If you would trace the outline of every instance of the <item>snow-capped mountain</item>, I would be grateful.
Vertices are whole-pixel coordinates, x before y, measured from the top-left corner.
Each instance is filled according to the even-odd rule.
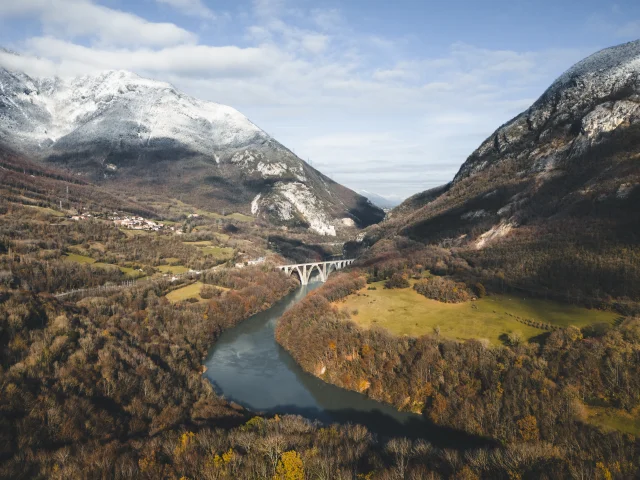
[[[283,225],[306,226],[320,234],[335,235],[337,229],[347,226],[365,226],[380,220],[384,214],[364,198],[329,179],[308,165],[233,108],[216,103],[199,100],[179,92],[169,84],[142,78],[130,72],[112,71],[71,79],[51,78],[33,78],[23,73],[5,69],[0,66],[0,133],[2,142],[14,150],[36,159],[62,164],[73,170],[129,192],[158,194],[159,189],[171,196],[185,198],[197,205],[218,209],[230,206]]]
[[[385,226],[391,235],[401,232],[416,239],[465,245],[481,250],[510,238],[531,239],[556,231],[561,235],[560,244],[573,236],[584,239],[596,234],[613,244],[629,242],[637,232],[640,211],[637,207],[640,196],[640,166],[637,161],[640,151],[640,40],[597,52],[573,66],[554,82],[530,108],[495,131],[465,162],[450,184],[413,196],[393,211]]]
[[[640,254],[640,112],[640,40],[598,52],[575,65],[554,82],[530,108],[498,129],[469,157],[451,183],[414,196],[392,211],[384,223],[369,230],[364,242],[371,244],[380,238],[395,239],[401,236],[442,247],[454,247],[456,252],[462,252],[462,264],[500,288],[503,280],[520,288],[557,294],[569,298],[577,292],[589,298],[601,298],[604,293],[616,297],[637,297],[640,290],[640,270],[637,259]],[[389,242],[380,242],[381,252],[388,252]],[[450,271],[458,271],[458,266],[449,265]]]
[[[586,58],[573,66],[557,79],[530,108],[500,128],[473,153],[461,168],[454,181],[459,181],[485,168],[508,159],[527,160],[522,166],[528,170],[552,170],[568,160],[578,157],[608,138],[608,134],[620,127],[627,127],[637,122],[640,111],[640,40],[605,49]]]

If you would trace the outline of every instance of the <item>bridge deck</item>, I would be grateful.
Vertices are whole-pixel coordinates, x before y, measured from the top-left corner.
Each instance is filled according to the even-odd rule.
[[[290,264],[277,266],[277,268],[292,267],[314,266],[317,265],[329,264],[345,262],[352,262],[356,259],[344,259],[342,260],[337,260],[323,261],[307,263],[295,264]]]

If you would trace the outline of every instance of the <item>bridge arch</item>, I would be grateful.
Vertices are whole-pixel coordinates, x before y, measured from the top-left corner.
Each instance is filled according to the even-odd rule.
[[[285,270],[285,274],[286,272],[288,276],[293,276],[297,277],[300,282],[301,285],[303,285],[304,279],[304,277],[302,273],[299,268],[295,267],[288,270],[289,271]]]
[[[320,276],[320,281],[325,282],[333,271],[339,270],[353,263],[354,259],[343,259],[341,260],[337,260],[322,262],[315,262],[303,264],[285,265],[278,266],[277,268],[289,276],[295,273],[298,277],[302,285],[308,285],[309,281],[316,269]]]
[[[320,264],[313,264],[308,270],[307,283],[312,279],[314,269],[318,271],[320,278],[322,282],[326,282],[326,276],[324,270],[320,266]]]

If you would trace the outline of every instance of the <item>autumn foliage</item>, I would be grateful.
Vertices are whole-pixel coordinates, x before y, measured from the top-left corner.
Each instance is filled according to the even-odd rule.
[[[638,441],[616,433],[603,433],[583,423],[582,399],[594,399],[630,411],[640,406],[640,322],[631,320],[613,329],[585,338],[579,329],[572,327],[551,332],[542,345],[517,342],[511,347],[490,348],[478,341],[454,342],[431,336],[417,338],[395,337],[380,328],[362,329],[348,319],[348,314],[331,304],[324,296],[322,288],[284,314],[277,327],[276,338],[306,371],[314,373],[316,364],[324,365],[323,380],[393,405],[397,408],[422,413],[433,422],[508,443],[550,443],[556,445],[575,442],[592,454],[628,462],[639,449]],[[561,460],[568,466],[582,465],[585,460],[566,451]],[[620,442],[621,450],[614,454],[608,449],[612,442]]]

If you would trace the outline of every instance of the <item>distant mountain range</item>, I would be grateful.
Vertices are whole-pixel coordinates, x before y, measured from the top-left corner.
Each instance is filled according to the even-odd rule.
[[[450,184],[413,196],[391,212],[389,220],[370,235],[391,238],[398,234],[429,244],[455,246],[464,251],[474,268],[507,276],[515,283],[571,290],[589,283],[588,294],[596,297],[604,292],[619,296],[638,296],[640,291],[640,269],[633,267],[640,258],[640,119],[640,40],[601,51],[576,64],[555,81],[530,108],[495,131],[468,159]]]
[[[110,71],[67,80],[58,78],[32,78],[24,73],[5,69],[0,67],[0,142],[13,151],[32,159],[64,167],[104,186],[138,197],[163,195],[181,199],[198,206],[215,210],[232,209],[259,217],[279,225],[306,227],[320,234],[334,235],[342,229],[366,226],[381,220],[385,214],[365,198],[338,184],[311,167],[233,108],[215,103],[202,101],[181,93],[169,84],[146,79],[126,71]]]
[[[398,198],[388,197],[382,196],[378,194],[364,190],[358,190],[359,194],[367,198],[375,205],[385,210],[394,208],[402,203],[402,200]]]

